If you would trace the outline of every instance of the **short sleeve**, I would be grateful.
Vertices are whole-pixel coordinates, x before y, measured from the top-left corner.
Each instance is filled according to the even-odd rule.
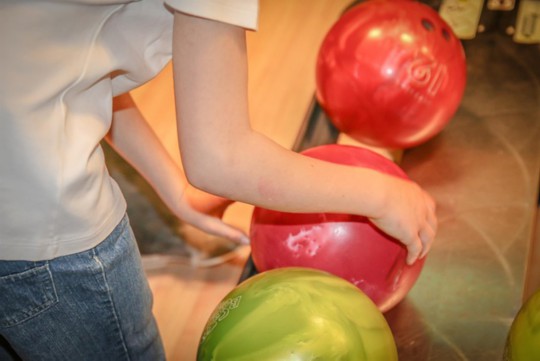
[[[169,6],[181,12],[191,15],[235,25],[251,30],[256,30],[258,25],[258,11],[259,7],[258,0],[164,0]]]

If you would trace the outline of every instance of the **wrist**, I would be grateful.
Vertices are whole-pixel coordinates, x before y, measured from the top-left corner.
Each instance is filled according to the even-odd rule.
[[[386,212],[388,205],[391,201],[391,191],[395,185],[392,184],[392,177],[375,170],[367,169],[364,183],[365,185],[365,190],[362,202],[364,208],[363,215],[372,219],[377,219],[383,217]]]

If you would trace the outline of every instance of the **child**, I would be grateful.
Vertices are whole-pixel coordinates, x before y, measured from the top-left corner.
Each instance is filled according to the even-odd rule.
[[[329,164],[288,151],[250,128],[248,113],[245,29],[256,28],[257,0],[168,0],[165,5],[159,0],[87,0],[59,1],[5,0],[0,3],[0,46],[3,50],[0,71],[0,260],[0,359],[49,360],[162,360],[165,356],[151,309],[151,296],[125,212],[125,202],[116,184],[108,175],[99,143],[108,133],[113,145],[145,174],[180,217],[206,231],[240,240],[244,236],[219,220],[202,214],[183,198],[185,183],[171,181],[183,177],[167,165],[140,124],[126,122],[132,105],[127,98],[115,113],[112,129],[112,99],[150,79],[173,57],[179,143],[187,179],[193,186],[221,197],[290,212],[331,212],[361,214],[407,247],[409,264],[428,253],[436,231],[435,205],[431,198],[415,184],[369,170]]]

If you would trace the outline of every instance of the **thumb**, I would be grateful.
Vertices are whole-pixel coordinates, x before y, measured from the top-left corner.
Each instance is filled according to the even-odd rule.
[[[207,233],[212,234],[212,235],[229,239],[236,243],[246,245],[250,243],[248,236],[244,232],[238,228],[230,225],[226,223],[219,218],[212,216],[207,215],[203,213],[198,213],[196,217],[191,221],[192,225]]]
[[[407,249],[408,253],[407,255],[406,262],[409,265],[413,265],[420,256],[422,251],[422,243],[419,236],[415,238],[411,242],[406,244]]]

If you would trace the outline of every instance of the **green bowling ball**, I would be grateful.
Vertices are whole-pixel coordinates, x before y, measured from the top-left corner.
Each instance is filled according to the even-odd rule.
[[[508,336],[504,356],[504,361],[533,361],[540,360],[540,288],[526,301],[517,314],[512,324]]]
[[[242,282],[221,301],[211,315],[205,327],[199,343],[197,360],[232,361],[327,361],[390,361],[397,360],[397,350],[391,331],[384,317],[371,300],[355,286],[341,278],[319,270],[292,267],[275,269],[258,274]]]

